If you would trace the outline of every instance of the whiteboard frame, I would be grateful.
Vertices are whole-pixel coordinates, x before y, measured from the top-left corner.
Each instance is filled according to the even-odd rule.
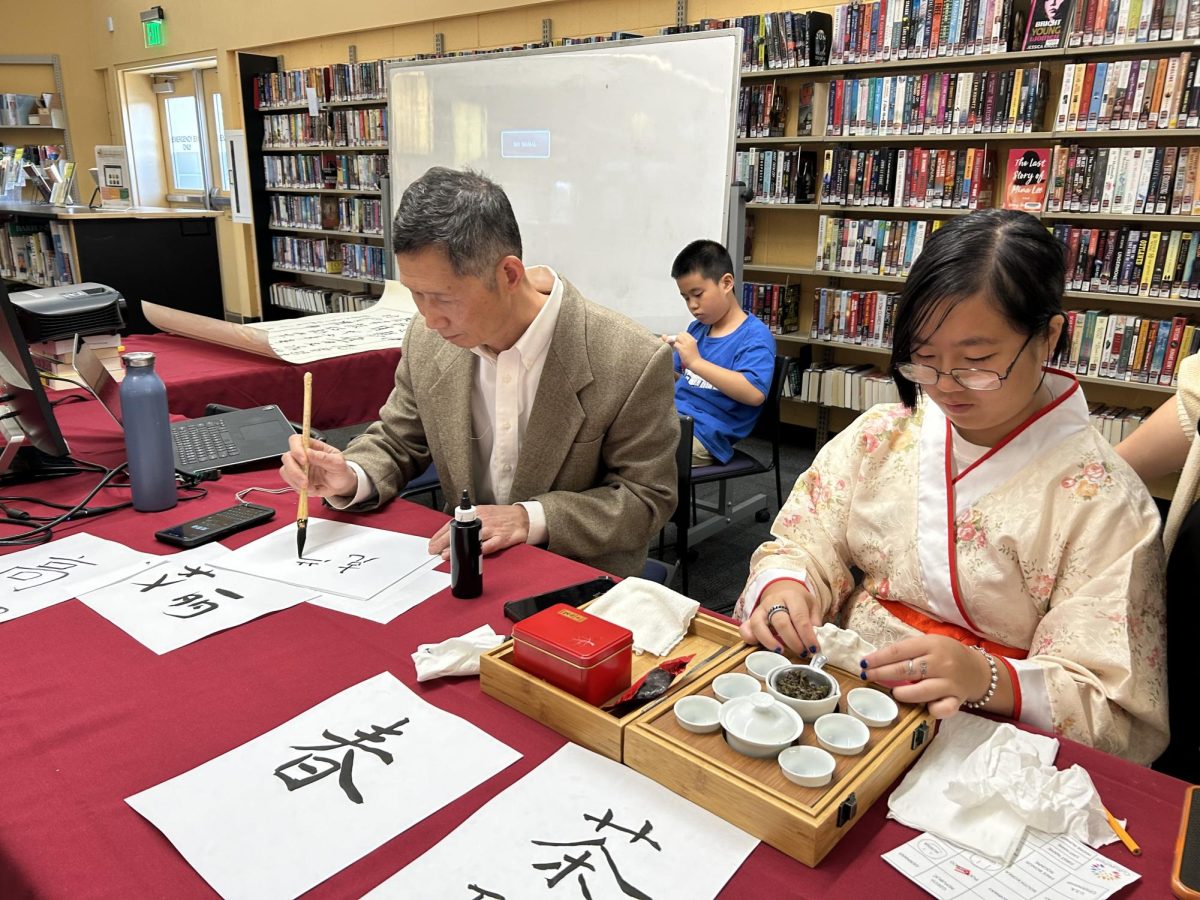
[[[408,184],[401,185],[395,181],[395,160],[391,122],[393,72],[419,66],[449,65],[508,57],[527,57],[551,54],[611,50],[614,46],[629,47],[734,36],[739,47],[744,39],[743,28],[728,28],[696,32],[653,36],[592,43],[481,53],[443,58],[400,60],[390,62],[384,71],[387,88],[389,177],[392,181],[391,207],[387,215],[389,224],[394,218],[398,204]],[[737,110],[741,74],[740,69],[740,57],[736,57],[732,70],[730,86],[730,127],[726,129],[725,170],[722,191],[722,241],[732,256],[740,259],[743,253],[742,246],[734,248],[729,244],[734,231],[730,210],[735,170],[734,155],[736,144]],[[389,239],[386,249],[389,256],[394,256]]]

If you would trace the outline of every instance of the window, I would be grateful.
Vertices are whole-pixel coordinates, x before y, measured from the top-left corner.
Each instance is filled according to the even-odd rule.
[[[225,141],[222,104],[220,92],[212,95],[214,129],[218,148],[219,176],[221,190],[226,191],[231,190],[230,179],[230,164],[228,156],[228,147]]]
[[[201,193],[205,190],[197,113],[194,96],[168,98],[165,102],[167,117],[167,130],[170,149],[172,175],[175,190]]]

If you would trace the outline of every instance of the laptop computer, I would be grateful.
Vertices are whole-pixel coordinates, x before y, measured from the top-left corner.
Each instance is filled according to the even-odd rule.
[[[289,438],[295,431],[278,406],[269,405],[248,409],[236,410],[170,423],[177,472],[193,476],[219,469],[225,469],[279,456],[287,451]],[[118,424],[122,424],[119,385],[96,354],[86,343],[77,338],[74,355],[75,368],[90,391]]]

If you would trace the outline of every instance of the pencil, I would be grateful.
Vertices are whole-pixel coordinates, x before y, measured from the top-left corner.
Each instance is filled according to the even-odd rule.
[[[1102,807],[1108,822],[1113,831],[1134,857],[1142,855],[1142,851],[1140,847],[1129,834],[1125,829],[1106,807]]]
[[[307,482],[309,473],[308,454],[310,439],[312,384],[312,372],[305,372],[303,380],[304,389],[303,400],[302,429],[301,439],[305,455],[304,468],[305,486],[300,492],[297,511],[297,551],[298,557],[302,557],[306,539],[306,530],[308,519],[308,497]]]

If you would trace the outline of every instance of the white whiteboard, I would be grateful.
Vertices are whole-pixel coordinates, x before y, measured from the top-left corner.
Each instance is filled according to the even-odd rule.
[[[657,332],[675,332],[692,320],[669,274],[673,259],[686,244],[700,237],[726,241],[741,31],[729,30],[619,42],[395,64],[389,70],[389,121],[393,210],[406,187],[432,166],[469,167],[486,174],[506,189],[522,232],[525,263],[551,265],[592,300],[622,312]]]

